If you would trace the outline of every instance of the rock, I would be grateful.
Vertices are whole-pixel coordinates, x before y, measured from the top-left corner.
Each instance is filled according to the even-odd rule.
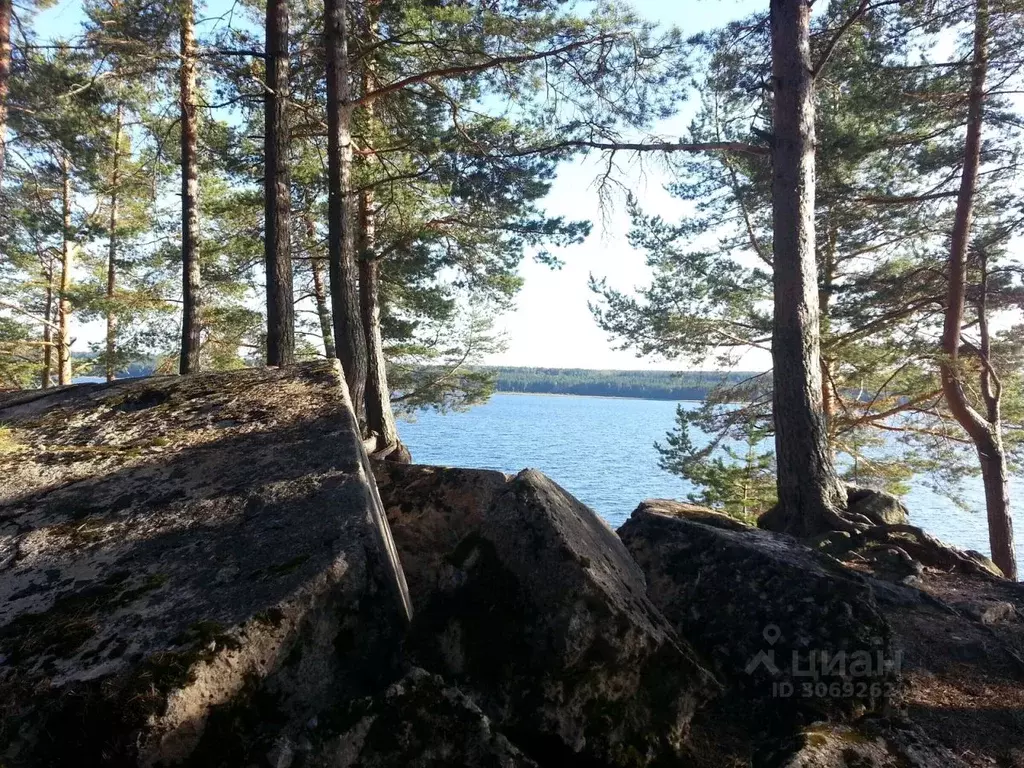
[[[935,742],[917,727],[908,722],[869,718],[857,724],[841,725],[817,723],[805,729],[792,744],[778,755],[763,761],[765,768],[896,768],[967,768],[967,764],[948,748]]]
[[[909,520],[909,515],[907,509],[897,497],[886,492],[874,489],[847,486],[847,494],[848,512],[855,515],[862,515],[877,524],[906,524]]]
[[[17,447],[0,455],[0,652],[0,761],[6,766],[152,765],[189,760],[204,765],[263,763],[277,736],[321,711],[394,679],[393,664],[410,613],[403,578],[355,427],[339,367],[322,362],[287,368],[147,379],[16,395],[0,402],[0,417]]]
[[[987,556],[982,553],[975,550],[966,550],[963,554],[977,565],[983,571],[993,576],[1000,578],[1005,578],[1005,575],[999,567]]]
[[[750,528],[731,530],[685,517],[665,515],[658,505],[643,503],[618,532],[647,577],[649,597],[684,638],[712,660],[719,677],[761,705],[763,711],[779,718],[803,720],[823,716],[841,718],[881,708],[898,681],[898,657],[891,646],[890,630],[865,579],[789,537]]]
[[[267,761],[271,768],[290,768],[295,759],[295,752],[291,742],[287,737],[281,737],[274,742],[271,749],[267,754]]]
[[[806,543],[810,546],[833,556],[839,556],[846,553],[852,547],[853,543],[851,533],[844,531],[830,531],[811,538]]]
[[[423,539],[446,545],[445,518],[462,537],[459,543],[439,556],[418,552],[419,562],[441,570],[413,582],[437,585],[419,609],[412,634],[417,663],[440,674],[476,700],[483,711],[529,755],[554,765],[594,762],[609,766],[643,766],[658,758],[672,758],[683,743],[694,708],[713,692],[714,681],[646,597],[643,576],[613,532],[591,511],[542,474],[526,469],[510,482],[499,473],[411,468],[386,470],[421,490],[400,507],[390,502],[401,552],[421,523],[427,532]],[[382,481],[384,498],[391,498],[392,488]]]
[[[924,564],[910,556],[902,546],[880,546],[858,553],[865,561],[871,564],[873,573],[880,577],[891,576],[896,580],[904,582],[907,577],[919,577],[924,571]]]
[[[647,510],[671,517],[680,517],[727,530],[738,531],[749,530],[751,526],[727,514],[702,506],[664,499],[651,499],[643,502]]]
[[[987,600],[978,600],[956,605],[960,609],[976,620],[987,626],[993,626],[1015,620],[1018,615],[1015,605],[1011,602]]]
[[[505,491],[509,478],[502,473],[488,470],[458,469],[393,463],[388,461],[373,461],[372,466],[379,491],[403,565],[413,603],[422,606],[437,592],[446,564],[446,559],[464,537],[479,529],[485,511],[497,495]]]
[[[336,716],[338,724],[321,729],[307,765],[311,768],[478,768],[536,768],[536,763],[525,756],[503,735],[495,731],[489,718],[462,692],[445,684],[441,677],[414,667],[401,681],[394,684],[382,695],[358,701]],[[344,729],[339,733],[331,734],[331,727]]]

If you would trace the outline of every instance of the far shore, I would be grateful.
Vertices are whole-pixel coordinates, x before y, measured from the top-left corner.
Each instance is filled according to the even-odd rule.
[[[641,400],[667,402],[687,402],[700,403],[705,401],[683,398],[657,397],[640,397],[620,395],[595,395],[571,393],[537,392],[529,392],[505,390],[495,390],[494,394],[529,396],[545,396],[604,399]]]

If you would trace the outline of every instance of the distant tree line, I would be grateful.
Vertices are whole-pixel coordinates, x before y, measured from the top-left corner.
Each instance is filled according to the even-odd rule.
[[[738,384],[753,374],[742,372],[601,370],[525,367],[490,367],[482,370],[496,375],[495,390],[499,392],[526,393],[539,393],[666,400],[702,400],[717,387]]]

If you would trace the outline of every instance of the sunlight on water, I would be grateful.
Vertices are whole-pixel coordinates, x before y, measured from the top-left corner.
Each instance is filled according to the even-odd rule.
[[[666,432],[673,426],[676,403],[665,401],[577,397],[573,396],[497,394],[487,404],[463,413],[441,415],[425,411],[413,422],[401,422],[398,429],[417,463],[494,469],[512,473],[526,467],[540,469],[596,511],[614,527],[619,526],[644,498],[684,498],[691,489],[688,483],[659,469],[654,441],[663,441]],[[919,483],[905,499],[913,522],[955,546],[989,553],[980,479],[970,478],[963,492],[974,511],[964,511]],[[1024,548],[1018,535],[1018,559],[1024,563]]]

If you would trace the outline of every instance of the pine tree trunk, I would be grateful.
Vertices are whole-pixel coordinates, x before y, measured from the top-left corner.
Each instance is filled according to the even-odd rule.
[[[295,326],[290,237],[290,185],[288,105],[289,91],[289,15],[288,0],[268,0],[266,18],[267,86],[265,97],[265,250],[267,313],[267,364],[276,366],[289,365],[294,362],[295,346]]]
[[[832,440],[836,426],[835,420],[836,410],[836,396],[833,390],[831,378],[831,370],[827,361],[823,357],[820,362],[821,367],[822,407],[822,413],[826,437],[826,446],[834,459],[835,452]]]
[[[179,369],[181,374],[196,373],[200,368],[201,319],[201,281],[199,245],[199,193],[197,147],[196,72],[196,55],[194,35],[194,9],[191,0],[186,0],[182,14],[180,36],[180,57],[181,186],[182,208],[182,267],[183,271],[182,294],[183,307],[181,348]]]
[[[1010,508],[1006,458],[1002,437],[1002,384],[993,368],[988,306],[989,290],[988,252],[982,247],[979,252],[981,278],[977,300],[978,328],[982,364],[980,388],[987,409],[988,439],[977,443],[986,497],[986,508],[991,552],[994,560],[1009,578],[1016,580],[1018,575],[1012,519]]]
[[[331,313],[328,305],[326,288],[324,276],[324,262],[315,248],[310,247],[307,252],[311,265],[313,281],[313,290],[317,313],[324,346],[325,356],[329,359],[336,357],[336,353],[333,338]],[[308,243],[316,242],[316,228],[312,218],[307,215],[305,220]]]
[[[964,323],[967,282],[967,255],[980,162],[988,56],[989,0],[977,0],[975,7],[974,48],[962,174],[950,244],[947,303],[942,342],[943,354],[940,365],[943,392],[951,413],[972,439],[977,450],[983,477],[992,559],[1009,579],[1018,578],[1007,482],[1005,455],[1001,439],[1000,394],[998,386],[993,392],[989,369],[982,372],[982,388],[988,407],[988,417],[984,418],[970,404],[964,386],[962,365],[960,361],[961,331]],[[982,265],[982,302],[978,309],[982,335],[982,365],[990,365],[988,328],[984,295],[987,290],[986,266]]]
[[[360,194],[360,229],[361,237],[360,260],[360,288],[362,320],[365,331],[368,356],[368,371],[366,387],[366,413],[368,430],[379,434],[378,452],[397,445],[399,438],[390,400],[390,390],[387,379],[380,322],[379,282],[378,275],[379,264],[376,257],[375,213],[373,209],[373,191],[366,191]]]
[[[360,424],[365,424],[365,390],[367,359],[364,334],[361,325],[354,238],[352,233],[351,188],[351,166],[352,162],[351,123],[352,113],[348,37],[347,0],[325,0],[325,47],[327,62],[328,174],[328,248],[334,336],[337,355],[342,364],[353,406]]]
[[[987,518],[992,559],[1008,578],[1016,580],[1018,576],[1013,527],[1010,507],[1007,465],[999,425],[994,425],[986,439],[976,441],[985,492]]]
[[[41,377],[41,388],[46,389],[52,387],[53,355],[53,331],[52,327],[53,315],[54,275],[53,259],[51,254],[48,260],[48,267],[43,271],[46,279],[45,302],[43,317],[44,321],[43,332],[43,367]]]
[[[813,81],[809,40],[810,6],[808,0],[771,0],[771,15],[774,94],[773,200],[774,284],[773,369],[775,438],[778,469],[777,488],[784,529],[796,535],[808,535],[824,530],[852,527],[840,515],[845,509],[845,492],[837,476],[828,446],[822,399],[818,290],[815,245],[814,197],[815,182]]]
[[[1,187],[6,166],[6,142],[8,110],[7,105],[9,89],[9,78],[11,66],[11,57],[12,49],[10,35],[13,1],[9,0],[0,0],[0,185]]]
[[[831,297],[835,289],[835,249],[838,235],[830,214],[826,243],[823,252],[823,262],[818,291],[820,334],[822,338],[827,338],[830,332]],[[822,386],[822,404],[828,449],[834,460],[835,452],[834,439],[837,427],[835,421],[838,393],[834,391],[831,363],[823,353],[820,358]]]
[[[72,260],[72,235],[70,169],[70,161],[65,152],[61,160],[62,176],[62,234],[61,267],[58,301],[58,337],[57,341],[58,363],[58,384],[62,386],[70,384],[72,380],[70,325],[71,306],[70,299]]]
[[[399,438],[390,400],[380,321],[379,267],[376,237],[376,217],[374,193],[370,188],[359,195],[359,230],[361,239],[359,249],[360,293],[362,322],[366,338],[367,356],[366,409],[368,430],[379,435],[378,451],[387,451],[398,445]],[[364,6],[362,38],[362,50],[371,50],[376,42],[376,16],[380,0],[367,0]],[[375,87],[375,74],[372,54],[362,57],[362,85],[364,95]],[[372,149],[375,126],[373,102],[364,107],[366,132],[364,143],[368,149]],[[374,162],[371,154],[366,157],[366,163]]]
[[[110,194],[110,206],[106,297],[106,345],[105,372],[107,382],[113,381],[116,373],[115,357],[116,351],[116,334],[117,318],[114,309],[114,298],[116,286],[118,240],[117,235],[119,208],[119,178],[120,142],[122,126],[122,106],[119,102],[117,107],[114,140]]]
[[[313,272],[314,292],[318,317],[324,346],[324,350],[326,358],[332,358],[336,357],[335,347],[333,342],[332,321],[328,305],[324,278],[323,265],[320,259],[314,258],[311,264]]]

